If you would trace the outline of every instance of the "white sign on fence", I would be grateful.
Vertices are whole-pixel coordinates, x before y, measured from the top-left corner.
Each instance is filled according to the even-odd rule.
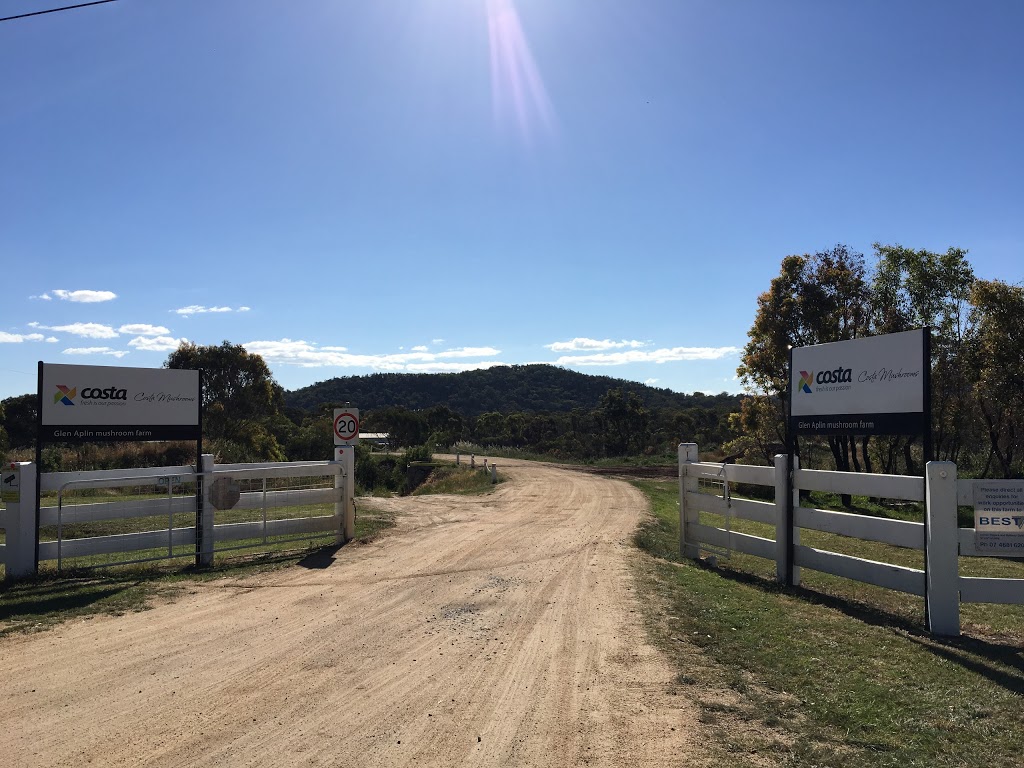
[[[912,434],[921,432],[926,409],[929,360],[925,359],[926,328],[911,331],[797,348],[793,349],[790,376],[791,427],[798,434]]]
[[[126,441],[139,440],[197,439],[199,435],[201,400],[199,371],[191,370],[134,368],[109,366],[88,366],[40,363],[40,385],[42,440],[47,441],[80,442],[110,440]]]
[[[335,445],[353,445],[359,443],[359,410],[355,408],[334,409],[333,429]]]
[[[1024,557],[1024,480],[978,481],[973,483],[975,514],[976,544],[977,553],[982,554],[1015,557]]]

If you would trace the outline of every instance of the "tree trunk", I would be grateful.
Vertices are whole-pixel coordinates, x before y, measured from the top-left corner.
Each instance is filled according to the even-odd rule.
[[[849,472],[850,469],[848,447],[848,441],[846,437],[837,437],[833,436],[828,438],[829,445],[835,461],[836,467],[838,471]],[[850,494],[841,494],[841,504],[848,508],[852,506],[852,498]]]
[[[870,435],[866,435],[862,437],[861,447],[861,451],[865,468],[865,472],[870,474],[873,473],[873,468],[869,452],[869,447]]]
[[[914,438],[910,438],[905,444],[903,450],[907,474],[913,476],[917,474],[916,467],[912,452],[912,446],[914,442]]]

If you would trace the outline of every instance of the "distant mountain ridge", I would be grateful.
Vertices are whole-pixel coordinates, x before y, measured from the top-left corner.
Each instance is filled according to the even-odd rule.
[[[470,417],[489,412],[568,412],[577,408],[594,409],[608,389],[618,388],[635,393],[649,409],[710,407],[728,404],[738,408],[740,396],[723,393],[714,395],[700,393],[686,394],[611,377],[589,375],[546,364],[503,366],[457,373],[379,373],[362,376],[339,377],[284,393],[286,406],[311,412],[324,404],[349,402],[355,407],[367,410],[395,406],[416,410],[442,405]]]

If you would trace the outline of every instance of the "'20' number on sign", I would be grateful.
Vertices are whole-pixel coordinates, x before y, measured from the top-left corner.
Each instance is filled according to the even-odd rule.
[[[336,414],[334,421],[334,430],[336,438],[345,441],[357,439],[359,426],[359,422],[357,413],[348,411],[344,411]]]

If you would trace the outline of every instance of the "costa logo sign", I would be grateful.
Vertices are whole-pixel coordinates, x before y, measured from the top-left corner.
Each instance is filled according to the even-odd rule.
[[[111,366],[87,366],[39,363],[39,392],[41,402],[39,417],[40,444],[48,439],[61,441],[199,439],[201,420],[201,391],[200,372],[195,370],[151,369]]]
[[[808,372],[803,370],[799,371],[800,374],[797,389],[802,392],[808,394],[813,394],[811,384],[829,384],[852,383],[852,368],[847,368],[839,367],[833,370],[819,371],[816,376],[813,371]]]
[[[66,406],[75,406],[74,400],[77,394],[77,388],[71,388],[65,385],[60,384],[56,386],[57,391],[54,396],[53,400],[54,404],[60,403]]]
[[[839,367],[830,371],[822,371],[818,373],[815,379],[815,383],[822,384],[852,383],[852,369]]]
[[[127,390],[114,387],[110,387],[105,389],[95,388],[87,388],[82,390],[81,396],[83,400],[87,400],[91,399],[98,400],[127,400]]]
[[[127,389],[115,387],[101,388],[83,388],[79,396],[83,400],[127,400]],[[66,406],[75,406],[74,398],[78,395],[78,388],[62,385],[56,385],[57,391],[54,396],[54,404],[60,403]]]

